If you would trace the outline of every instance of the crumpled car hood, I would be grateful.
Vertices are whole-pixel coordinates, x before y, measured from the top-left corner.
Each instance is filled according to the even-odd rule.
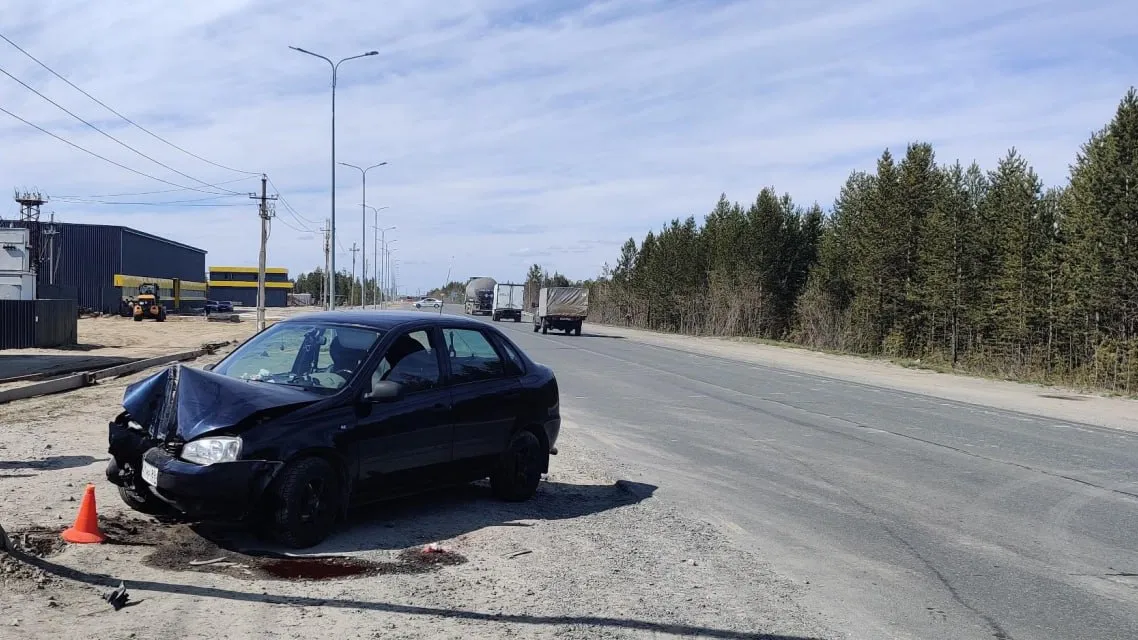
[[[184,441],[192,440],[211,431],[232,427],[257,413],[276,408],[291,407],[295,408],[318,401],[322,396],[295,387],[242,381],[238,379],[187,366],[176,365],[128,386],[125,391],[122,405],[134,420],[153,433],[150,426],[155,420],[164,420],[163,413],[172,409],[176,434]],[[171,385],[175,385],[173,397],[167,405],[167,398]]]

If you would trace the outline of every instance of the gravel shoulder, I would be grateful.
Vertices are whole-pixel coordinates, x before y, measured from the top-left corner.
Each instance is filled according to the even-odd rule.
[[[724,358],[739,362],[831,378],[873,386],[889,388],[959,402],[1047,417],[1057,420],[1138,432],[1138,400],[1081,393],[1063,388],[988,379],[907,368],[892,363],[853,356],[827,354],[789,346],[775,346],[735,339],[682,336],[606,325],[586,324],[586,331],[599,335],[620,336],[647,345]]]
[[[605,638],[691,636],[722,638],[832,638],[817,614],[801,609],[802,587],[775,576],[760,557],[734,547],[714,526],[683,514],[650,479],[606,455],[585,424],[566,423],[552,471],[534,500],[517,505],[490,499],[488,488],[477,484],[381,505],[355,514],[339,533],[309,554],[346,556],[393,568],[387,572],[330,580],[274,579],[242,574],[240,564],[191,565],[217,549],[183,528],[175,546],[150,539],[146,533],[173,527],[146,521],[121,505],[113,486],[105,481],[106,421],[115,414],[124,386],[148,374],[142,373],[69,393],[0,404],[0,523],[17,542],[30,531],[33,541],[49,541],[74,518],[84,485],[96,484],[100,514],[114,533],[134,527],[137,539],[113,538],[123,543],[61,548],[54,544],[29,544],[39,556],[31,566],[0,554],[0,638],[61,638],[82,626],[85,634],[107,639],[177,637],[213,640],[244,637],[443,638]],[[456,561],[418,570],[399,571],[399,560],[431,543],[440,543]],[[136,604],[115,612],[100,596],[122,581]],[[225,544],[243,551],[259,543],[241,533],[228,532]],[[220,358],[213,356],[195,361],[197,367]],[[188,342],[210,341],[196,333]]]

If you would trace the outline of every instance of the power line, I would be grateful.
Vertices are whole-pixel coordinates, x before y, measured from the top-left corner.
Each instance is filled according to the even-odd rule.
[[[299,233],[316,233],[310,229],[304,228],[298,228],[293,226],[284,220],[283,218],[277,217],[276,221],[290,229],[291,229]]]
[[[0,66],[0,72],[21,85],[41,98],[97,132],[115,142],[121,146],[158,165],[182,176],[209,187],[209,183],[178,170],[142,152],[103,130],[69,110],[37,90],[13,75]],[[238,192],[226,189],[222,189],[233,194],[238,194]]]
[[[286,209],[296,217],[300,223],[302,221],[310,224],[316,224],[316,222],[306,218],[294,209],[281,194],[281,190],[273,183],[271,178],[269,178],[269,182],[277,192],[280,201],[285,205]]]
[[[153,204],[158,205],[192,203],[234,197],[228,194],[223,194],[199,198],[183,200],[147,202],[141,204]],[[66,196],[52,196],[52,200],[75,201],[97,201],[100,199],[96,197]],[[111,201],[112,204],[117,202]]]
[[[185,186],[129,167],[78,145],[27,120],[0,106],[0,111],[20,121],[25,124],[34,128],[72,147],[108,163],[141,176],[166,184],[177,187],[181,190],[189,190],[207,193],[216,194],[216,192],[209,191],[196,187]]]
[[[76,85],[25,50],[0,32],[0,38],[32,60],[56,77],[126,122],[165,144],[201,161],[219,168],[238,173],[242,173],[252,176],[259,175],[259,172],[244,171],[223,165],[209,160],[185,149],[156,134],[135,122]]]
[[[309,228],[305,223],[313,224],[311,221],[299,214],[283,196],[280,192],[280,189],[272,181],[270,177],[268,181],[277,192],[278,201],[284,204],[286,211],[296,220],[297,224],[304,228],[302,232],[315,233],[315,231]],[[295,230],[299,230],[286,223],[286,226]]]
[[[186,207],[225,207],[248,206],[244,204],[226,203],[202,204],[183,204],[176,201],[170,202],[139,202],[105,201],[70,199],[53,198],[53,201],[58,201],[70,204],[87,204],[110,205],[137,206],[163,206]]]
[[[174,189],[140,192],[95,195],[75,196],[51,196],[57,199],[69,198],[96,199],[118,197],[127,197],[171,193],[187,190],[182,188]],[[216,183],[208,186],[216,187],[252,179],[252,176]],[[229,194],[225,194],[220,197],[228,197]]]

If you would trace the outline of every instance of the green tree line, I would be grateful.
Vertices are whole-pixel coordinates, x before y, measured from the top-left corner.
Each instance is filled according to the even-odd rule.
[[[903,358],[1013,378],[1060,381],[1138,393],[1138,95],[1132,87],[1120,102],[1113,119],[1086,142],[1075,157],[1066,186],[1045,188],[1027,160],[1013,148],[987,172],[976,164],[939,163],[930,144],[914,141],[899,160],[887,149],[872,170],[851,172],[828,213],[765,188],[748,207],[729,201],[725,194],[703,221],[677,219],[638,242],[629,238],[615,264],[593,288],[591,315],[600,321],[699,335],[737,335],[792,341],[809,347]]]
[[[366,286],[368,305],[376,298],[376,282],[374,278],[369,278],[362,282],[359,277],[355,278],[345,270],[337,274],[335,288],[337,303],[352,306],[361,305],[361,298]],[[294,286],[293,293],[311,293],[314,304],[320,305],[324,300],[327,274],[322,268],[316,268],[311,272],[299,274],[293,282]]]

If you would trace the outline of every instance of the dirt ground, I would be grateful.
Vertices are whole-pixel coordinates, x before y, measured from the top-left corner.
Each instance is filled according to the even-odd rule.
[[[566,421],[552,469],[534,500],[519,504],[498,503],[480,483],[389,503],[355,513],[336,535],[298,560],[238,529],[164,524],[126,510],[105,478],[107,421],[116,413],[124,387],[148,371],[64,394],[0,404],[0,523],[29,558],[26,562],[0,553],[0,638],[59,638],[77,632],[97,638],[414,638],[604,638],[693,636],[723,638],[782,638],[835,637],[816,625],[817,616],[796,605],[801,587],[772,575],[756,555],[733,547],[713,526],[682,514],[634,471],[611,458],[587,436],[588,426]],[[107,350],[180,349],[248,334],[253,325],[170,321],[165,324],[100,319],[84,323],[84,339]],[[55,536],[74,519],[85,484],[93,482],[108,544],[63,546]],[[102,596],[122,583],[130,596],[126,607],[116,611]],[[194,362],[197,367],[220,358],[212,355]],[[422,550],[435,542],[442,552]]]
[[[104,316],[93,318],[81,318],[78,323],[78,345],[64,349],[17,349],[0,351],[0,380],[33,374],[49,374],[103,368],[134,360],[196,349],[205,344],[245,339],[255,333],[257,323],[249,321],[237,322],[210,322],[203,317],[171,316],[164,322],[136,322],[131,319],[114,316]]]
[[[762,344],[743,340],[684,336],[604,325],[588,324],[589,332],[606,335],[620,335],[644,344],[720,357],[765,366],[902,390],[945,399],[1049,417],[1057,420],[1101,426],[1130,431],[1138,431],[1138,400],[1082,393],[1062,388],[988,379],[909,368],[883,361],[853,356],[827,354],[800,348]]]

